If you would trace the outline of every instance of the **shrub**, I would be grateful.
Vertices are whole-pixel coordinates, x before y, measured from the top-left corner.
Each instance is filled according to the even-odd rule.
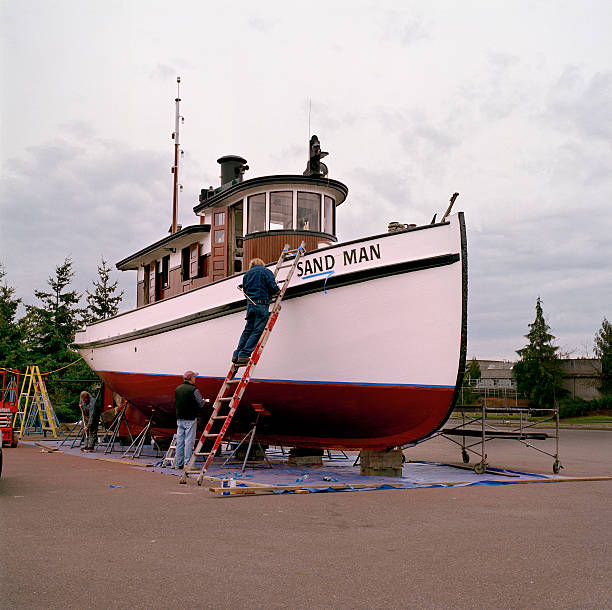
[[[601,398],[588,401],[578,398],[565,398],[560,401],[559,410],[559,414],[560,418],[580,417],[587,415],[592,412],[601,410],[612,409],[612,397],[608,396],[605,396]]]

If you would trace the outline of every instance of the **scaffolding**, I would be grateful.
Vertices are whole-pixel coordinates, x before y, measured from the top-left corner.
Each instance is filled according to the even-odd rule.
[[[538,408],[522,403],[516,391],[504,388],[503,391],[487,389],[480,393],[480,406],[474,406],[461,404],[453,410],[461,415],[461,423],[456,423],[456,419],[448,422],[451,426],[445,428],[434,436],[441,436],[461,447],[463,464],[469,464],[472,453],[480,460],[473,466],[475,473],[482,474],[488,467],[485,443],[498,439],[514,440],[529,448],[533,449],[554,459],[552,469],[554,474],[558,474],[562,466],[559,455],[559,402],[554,398],[553,406],[546,408]],[[555,442],[554,454],[534,445],[532,441],[540,441],[553,438]],[[536,426],[554,423],[554,432],[536,431]],[[475,388],[467,388],[472,394]]]

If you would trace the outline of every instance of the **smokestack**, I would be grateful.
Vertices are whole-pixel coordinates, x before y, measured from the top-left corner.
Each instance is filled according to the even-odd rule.
[[[242,181],[244,172],[249,169],[246,159],[236,155],[228,155],[220,158],[216,161],[221,165],[221,185],[235,181],[237,183]]]

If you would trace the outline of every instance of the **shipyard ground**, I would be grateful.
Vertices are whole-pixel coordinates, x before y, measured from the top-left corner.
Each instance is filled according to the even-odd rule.
[[[38,447],[22,444],[16,449],[4,449],[4,470],[0,485],[0,608],[453,608],[612,608],[610,507],[612,503],[612,481],[271,496],[217,498],[194,484],[179,487],[175,477],[134,469],[127,465],[41,451]],[[612,474],[612,431],[563,430],[560,443],[565,476],[604,476]],[[549,473],[552,460],[514,442],[496,441],[489,448],[490,463],[495,466]],[[450,442],[437,438],[405,452],[409,459],[457,461],[460,453]]]

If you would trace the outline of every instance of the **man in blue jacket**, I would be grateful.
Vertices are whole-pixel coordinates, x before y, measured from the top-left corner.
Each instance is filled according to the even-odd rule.
[[[259,258],[255,258],[250,261],[250,267],[243,279],[242,289],[247,298],[246,324],[236,349],[233,354],[232,362],[241,365],[247,364],[252,353],[255,348],[264,329],[269,316],[269,306],[271,298],[279,292],[279,288],[275,281],[273,273],[265,267],[264,261]]]

